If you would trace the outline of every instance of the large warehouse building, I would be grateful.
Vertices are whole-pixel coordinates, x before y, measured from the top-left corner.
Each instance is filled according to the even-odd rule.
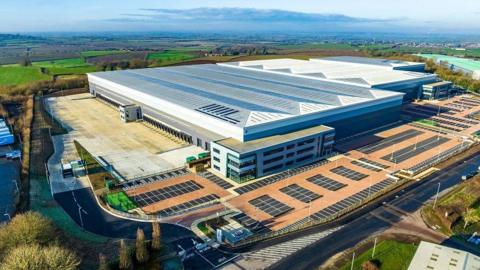
[[[462,58],[450,56],[435,54],[420,54],[421,57],[428,59],[433,59],[437,63],[443,63],[447,65],[451,70],[456,71],[460,71],[470,75],[474,79],[480,80],[480,61],[466,58]]]
[[[391,123],[398,120],[404,93],[376,89],[360,85],[327,80],[310,75],[287,74],[280,72],[268,72],[253,68],[240,68],[234,64],[207,64],[201,65],[92,73],[88,74],[91,94],[119,107],[124,121],[142,119],[186,141],[211,151],[211,166],[220,173],[237,181],[244,181],[316,161],[330,154],[335,137],[342,138],[370,129]]]
[[[251,61],[224,63],[223,65],[233,66],[246,69],[254,69],[272,73],[282,73],[288,75],[300,76],[306,78],[313,78],[370,88],[395,91],[405,93],[404,100],[407,101],[415,99],[422,99],[423,87],[421,86],[439,81],[436,75],[412,71],[424,71],[424,63],[409,62],[394,60],[375,59],[360,57],[344,57],[332,57],[313,59],[309,61],[292,59],[280,59]]]

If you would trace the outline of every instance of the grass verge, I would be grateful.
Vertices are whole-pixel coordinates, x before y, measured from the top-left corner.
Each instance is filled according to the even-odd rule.
[[[156,60],[159,64],[164,65],[171,64],[194,59],[196,56],[192,53],[187,51],[177,50],[167,50],[163,52],[153,53],[148,54],[147,59],[148,60]]]
[[[78,141],[74,141],[75,147],[81,159],[84,161],[88,176],[91,182],[94,191],[105,188],[105,180],[112,180],[115,182],[114,176],[113,178],[97,161]]]
[[[9,85],[15,85],[27,83],[35,81],[47,80],[51,80],[51,76],[46,74],[42,73],[39,67],[33,67],[35,66],[30,67],[12,66],[0,66],[0,85],[8,86]]]
[[[406,270],[414,256],[417,246],[413,244],[405,243],[394,240],[383,240],[378,243],[375,249],[375,255],[372,259],[373,248],[373,247],[360,254],[358,254],[354,261],[353,266],[353,270],[362,270],[362,264],[368,261],[373,259],[377,261],[379,265],[379,269],[386,270]],[[342,270],[351,270],[351,261],[339,269]]]

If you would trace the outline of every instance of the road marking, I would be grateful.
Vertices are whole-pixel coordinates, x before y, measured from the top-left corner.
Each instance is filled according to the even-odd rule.
[[[303,249],[323,238],[343,228],[343,225],[335,228],[324,231],[306,236],[295,239],[282,243],[258,250],[242,254],[244,259],[249,260],[257,260],[267,262],[271,265],[281,260],[282,259],[291,255],[298,251]]]
[[[389,203],[385,204],[385,208],[388,209],[386,208],[392,209],[396,212],[401,213],[399,214],[403,215],[407,216],[411,214],[407,212],[392,204],[387,204]]]
[[[379,219],[391,225],[395,225],[395,223],[386,218],[383,217],[379,214],[374,212],[370,212],[370,216],[371,215],[375,218]]]
[[[201,252],[197,252],[195,249],[194,253],[198,255],[213,267],[215,268],[217,266],[214,264],[200,253]]]

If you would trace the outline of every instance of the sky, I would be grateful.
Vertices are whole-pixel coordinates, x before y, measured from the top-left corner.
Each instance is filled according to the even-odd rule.
[[[0,32],[18,33],[25,32],[69,32],[136,31],[228,31],[257,30],[294,31],[359,30],[437,32],[441,31],[474,33],[480,31],[480,0],[302,0],[225,0],[221,1],[207,0],[203,1],[199,0],[2,0],[0,6]]]

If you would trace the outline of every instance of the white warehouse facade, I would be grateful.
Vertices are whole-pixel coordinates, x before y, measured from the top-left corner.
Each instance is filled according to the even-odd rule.
[[[212,167],[218,172],[237,181],[244,181],[316,161],[330,154],[334,139],[347,137],[371,129],[394,122],[398,120],[404,93],[383,90],[307,76],[264,71],[252,68],[240,68],[234,65],[222,64],[205,64],[200,65],[90,73],[88,77],[91,94],[118,107],[134,106],[141,109],[137,114],[138,118],[170,133],[181,139],[210,151]]]

